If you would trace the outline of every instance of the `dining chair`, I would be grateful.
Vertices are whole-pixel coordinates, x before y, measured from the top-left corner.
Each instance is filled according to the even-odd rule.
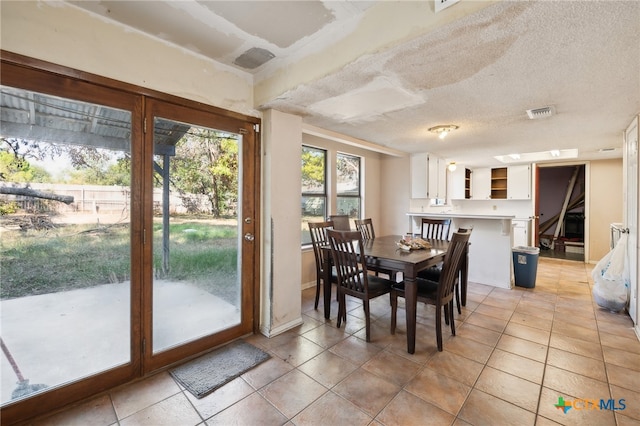
[[[354,220],[355,225],[357,230],[361,232],[363,240],[363,242],[374,239],[375,237],[375,231],[372,220],[371,218],[366,218],[364,219],[358,219]],[[397,271],[375,267],[370,263],[368,263],[368,267],[370,271],[374,271],[376,275],[382,273],[388,276],[391,280],[395,282],[397,275]]]
[[[339,329],[343,320],[346,325],[346,296],[348,295],[362,300],[365,315],[366,331],[366,341],[370,343],[370,300],[377,297],[390,293],[394,282],[388,279],[368,274],[367,263],[358,261],[359,253],[363,253],[363,241],[362,234],[358,231],[341,231],[328,229],[327,234],[330,242],[332,257],[337,269],[339,304],[337,325]]]
[[[329,215],[326,221],[330,221],[334,223],[333,229],[337,230],[348,231],[352,231],[351,227],[349,217],[348,215]]]
[[[464,257],[470,234],[469,232],[463,233],[455,232],[448,247],[443,263],[443,268],[438,282],[418,278],[416,283],[417,285],[417,300],[435,306],[436,334],[438,351],[443,351],[441,318],[443,308],[444,310],[445,322],[450,325],[452,335],[455,335],[455,323],[453,315],[453,296],[455,284],[459,279],[459,273],[460,265]],[[405,282],[394,284],[391,291],[391,305],[392,309],[391,318],[391,333],[395,335],[398,296],[404,297]]]
[[[449,236],[451,221],[450,219],[440,219],[422,218],[421,225],[421,238],[431,239],[448,240]]]
[[[316,289],[314,309],[318,308],[321,285],[321,280],[324,281],[325,273],[325,252],[322,248],[330,245],[327,236],[327,230],[333,228],[333,222],[326,221],[324,222],[309,222],[308,224],[315,258],[316,268]],[[322,283],[325,285],[337,284],[338,281],[337,274],[334,266],[329,274],[331,281],[330,283]]]
[[[361,232],[364,241],[376,238],[375,237],[375,232],[372,220],[371,218],[366,218],[364,219],[355,219],[354,222],[357,230]]]
[[[461,314],[461,300],[466,300],[467,282],[463,281],[464,278],[466,280],[468,273],[463,278],[462,273],[463,268],[468,268],[468,255],[470,243],[468,241],[458,273],[460,275],[460,279],[456,284],[454,289],[455,293],[456,305],[458,314]],[[442,264],[438,264],[418,273],[418,277],[426,280],[438,282],[442,269]],[[458,228],[457,233],[471,233],[472,229],[462,228]],[[464,297],[462,297],[462,293],[464,293]]]

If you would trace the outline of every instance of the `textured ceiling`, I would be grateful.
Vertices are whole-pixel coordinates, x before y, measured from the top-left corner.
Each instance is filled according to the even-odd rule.
[[[84,1],[71,3],[253,75],[257,89],[255,108],[272,108],[303,116],[304,123],[404,152],[432,152],[448,160],[473,167],[499,164],[493,156],[577,148],[581,160],[621,157],[623,130],[640,110],[640,1],[519,1],[475,2],[463,0],[436,14],[433,2],[263,1],[212,2],[191,0],[187,1]],[[271,52],[275,57],[252,70],[233,64],[241,54],[254,47]],[[443,123],[460,126],[443,141],[426,129]],[[531,121],[525,110],[553,105],[556,115]]]

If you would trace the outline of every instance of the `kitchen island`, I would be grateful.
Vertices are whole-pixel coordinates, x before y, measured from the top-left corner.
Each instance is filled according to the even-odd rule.
[[[409,232],[416,234],[420,233],[422,218],[442,219],[452,219],[451,233],[460,228],[473,229],[470,238],[468,281],[508,289],[513,287],[514,279],[512,263],[512,244],[513,240],[512,221],[516,216],[445,213],[417,213],[411,212],[407,214],[409,221]]]

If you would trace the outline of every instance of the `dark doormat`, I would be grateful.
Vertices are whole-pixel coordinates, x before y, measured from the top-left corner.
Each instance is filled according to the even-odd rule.
[[[269,354],[254,346],[243,341],[236,341],[205,355],[199,357],[169,371],[171,375],[197,398],[202,398],[247,371],[270,358]]]

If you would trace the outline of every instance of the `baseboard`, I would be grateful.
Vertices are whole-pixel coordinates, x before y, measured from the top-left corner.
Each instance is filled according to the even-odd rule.
[[[287,331],[298,326],[302,325],[303,323],[302,317],[301,317],[272,329],[267,329],[264,327],[260,327],[260,333],[269,338],[274,337]]]

